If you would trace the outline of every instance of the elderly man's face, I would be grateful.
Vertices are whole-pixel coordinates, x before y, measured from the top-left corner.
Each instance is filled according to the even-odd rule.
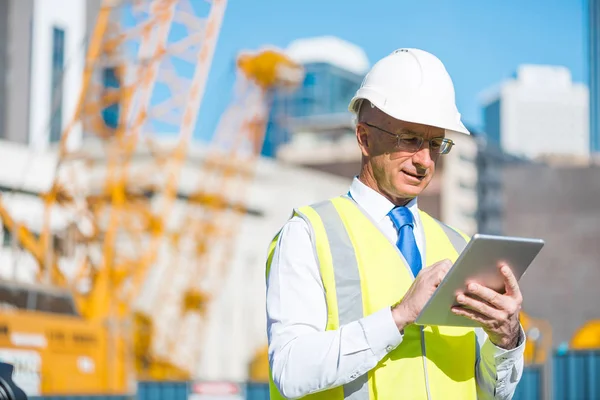
[[[388,197],[395,199],[409,199],[418,196],[427,186],[432,179],[439,154],[430,150],[428,141],[433,138],[444,137],[445,131],[440,128],[406,122],[394,119],[379,110],[369,108],[357,126],[360,147],[380,191]],[[412,136],[416,142],[420,136],[424,139],[422,146],[416,151],[407,151],[406,146],[398,145],[398,138],[389,133],[411,135],[406,137],[410,140]]]

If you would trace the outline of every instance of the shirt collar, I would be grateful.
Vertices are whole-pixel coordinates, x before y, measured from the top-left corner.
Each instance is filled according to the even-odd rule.
[[[382,195],[363,183],[355,176],[350,187],[350,193],[352,197],[369,215],[374,221],[380,222],[384,220],[389,212],[396,206]],[[406,205],[415,217],[415,224],[419,224],[417,198],[416,196]]]

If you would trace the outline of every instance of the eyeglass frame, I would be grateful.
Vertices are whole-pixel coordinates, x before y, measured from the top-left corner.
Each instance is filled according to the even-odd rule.
[[[397,142],[395,147],[401,149],[400,142],[403,135],[407,135],[420,140],[419,146],[412,152],[415,153],[419,151],[422,147],[425,141],[424,137],[414,133],[407,134],[401,133],[399,134],[388,131],[375,125],[371,124],[367,122],[361,122],[364,124],[372,128],[374,128],[386,133],[396,138]],[[435,154],[444,155],[448,154],[451,150],[455,143],[455,142],[450,139],[443,137],[436,137],[428,140],[429,148],[430,152],[431,150],[432,141],[441,139],[442,141],[440,148],[441,149],[444,143],[449,145],[448,149],[445,153],[439,152],[435,152]],[[404,151],[410,151],[409,149]]]

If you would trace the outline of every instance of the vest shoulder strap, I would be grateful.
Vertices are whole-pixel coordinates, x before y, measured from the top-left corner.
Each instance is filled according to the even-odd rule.
[[[420,212],[421,216],[426,216],[424,217],[429,218],[439,225],[446,235],[450,241],[452,245],[458,254],[462,252],[470,240],[468,236],[459,230],[431,216],[427,213],[421,210]]]

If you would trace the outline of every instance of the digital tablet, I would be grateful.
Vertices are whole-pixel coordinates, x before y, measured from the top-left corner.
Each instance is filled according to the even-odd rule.
[[[506,262],[511,268],[517,280],[521,279],[527,269],[544,245],[544,241],[541,239],[475,234],[455,262],[417,318],[414,324],[421,325],[456,326],[463,327],[479,327],[477,323],[465,317],[456,315],[450,309],[457,304],[456,299],[458,293],[465,292],[468,284],[474,282],[490,288],[501,293],[505,292],[504,278],[498,267],[499,262]]]

